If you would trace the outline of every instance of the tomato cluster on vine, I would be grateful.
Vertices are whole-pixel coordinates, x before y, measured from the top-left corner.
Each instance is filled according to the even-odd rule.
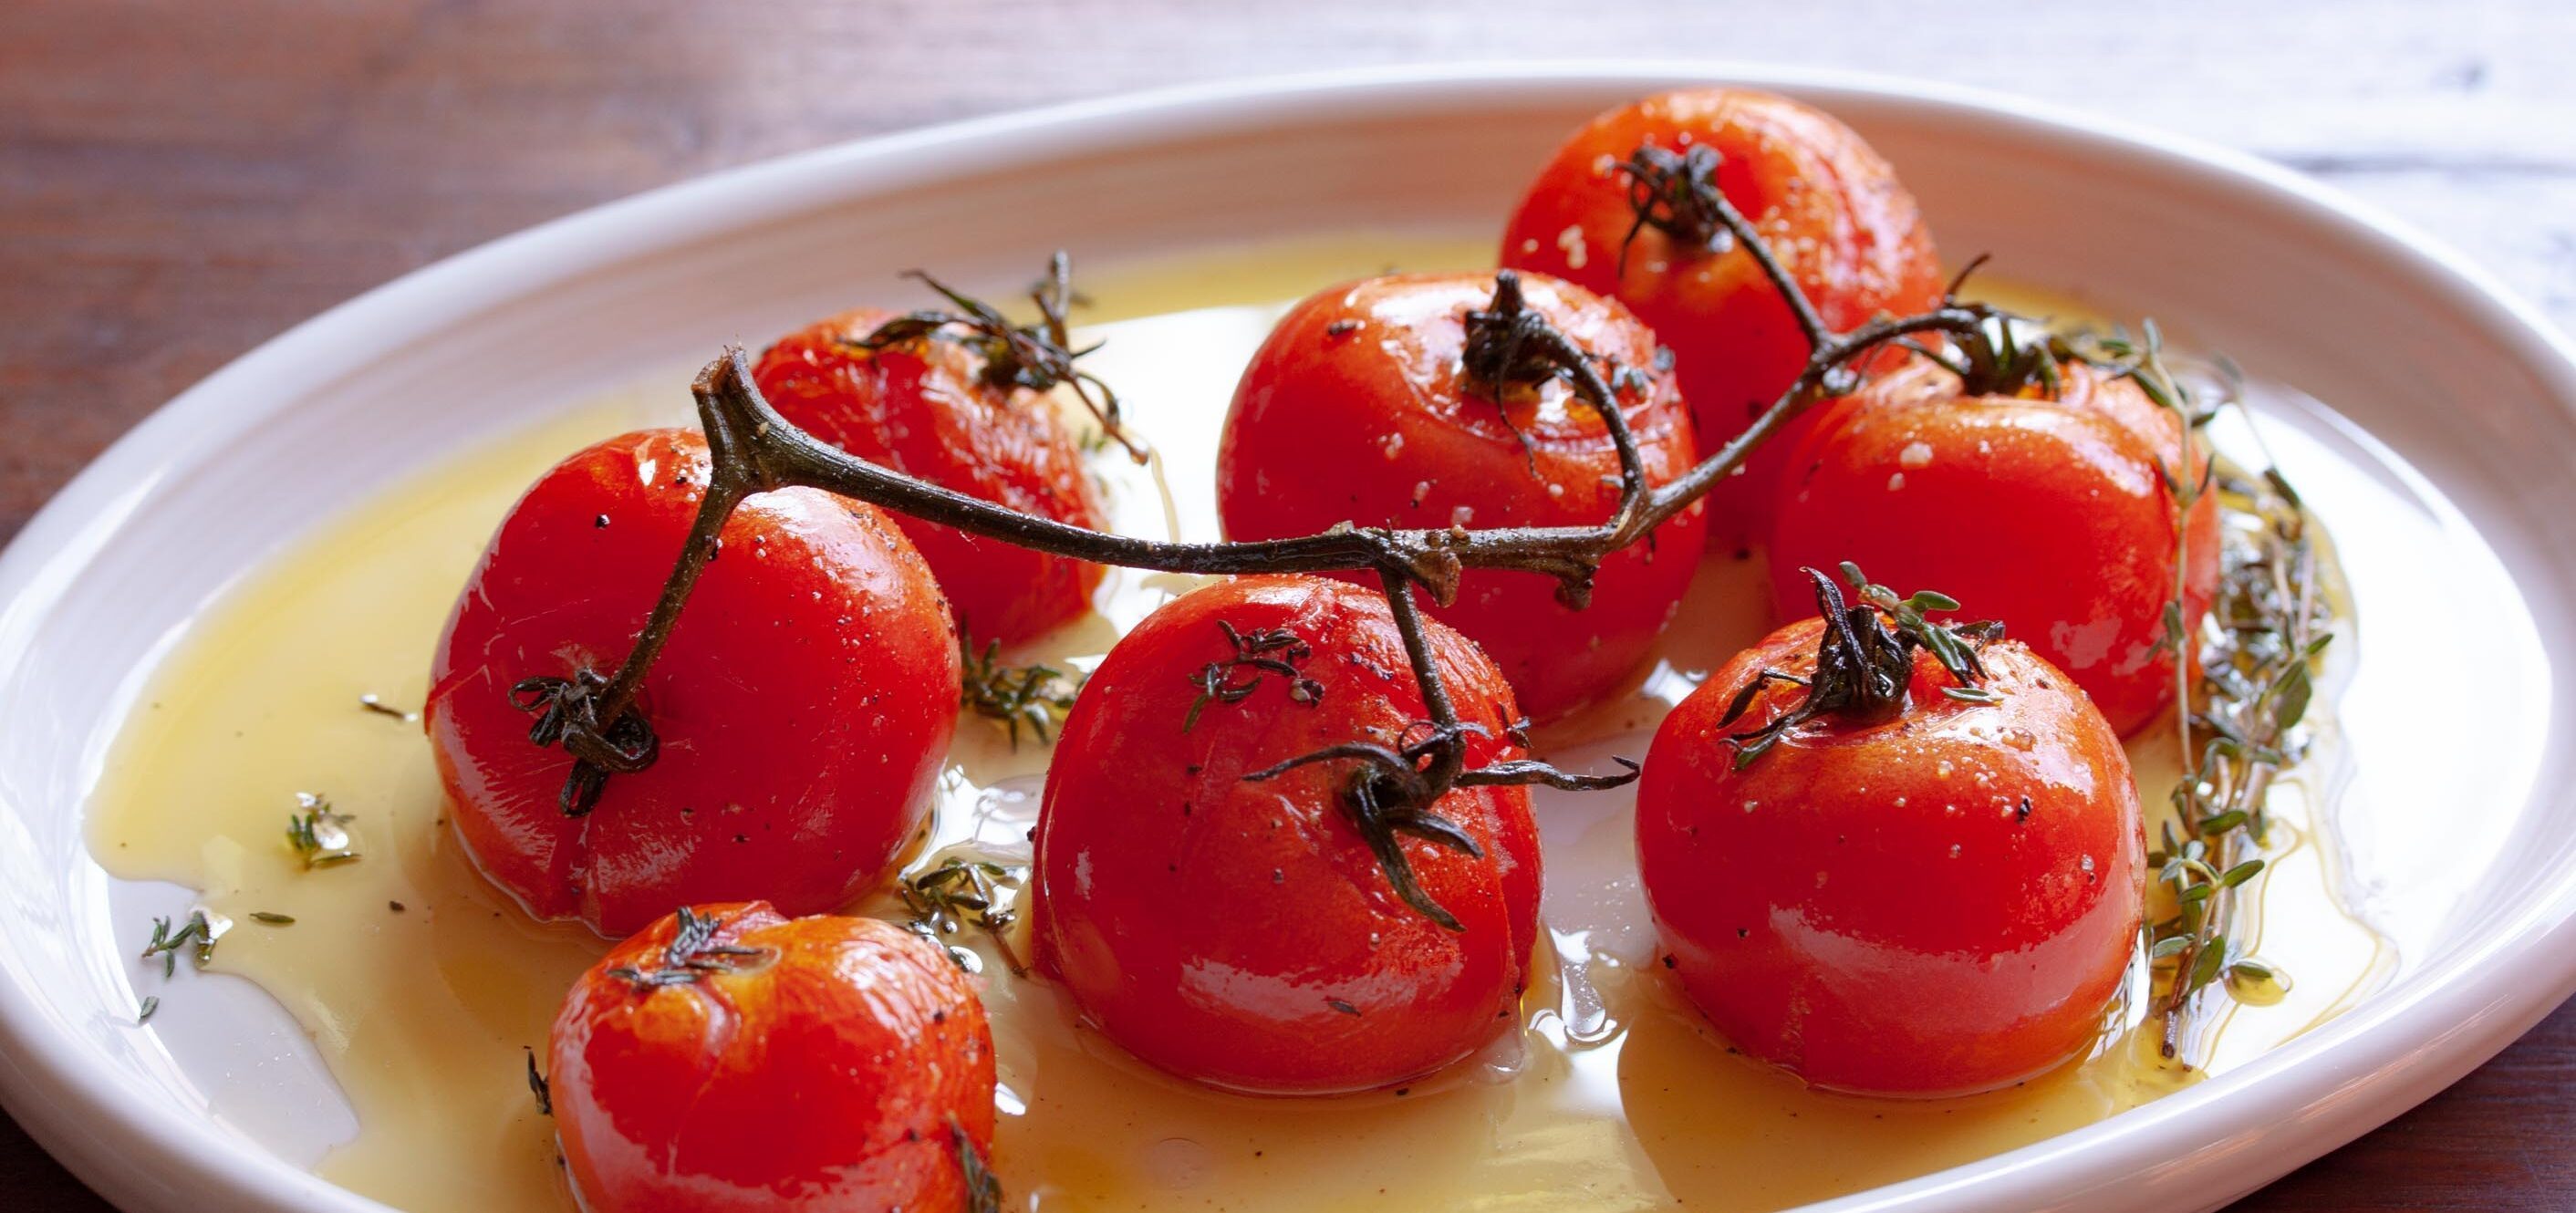
[[[427,719],[464,851],[532,914],[628,936],[566,1002],[552,1045],[554,1102],[573,1178],[592,1209],[751,1208],[794,1198],[931,1210],[987,1207],[995,1058],[974,983],[928,940],[842,911],[886,881],[922,830],[957,717],[962,654],[1025,644],[1089,612],[1107,562],[1233,576],[1173,599],[1116,642],[1061,720],[1035,830],[1025,918],[1034,964],[1103,1036],[1177,1078],[1232,1091],[1303,1096],[1391,1087],[1451,1066],[1517,1026],[1534,967],[1543,862],[1531,786],[1617,787],[1635,774],[1568,775],[1533,757],[1529,729],[1633,693],[1706,559],[1765,551],[1780,629],[1715,670],[1656,730],[1636,788],[1638,865],[1672,981],[1729,1043],[1820,1085],[1868,1094],[1956,1094],[2020,1081],[2085,1051],[2120,985],[2140,928],[2145,859],[2139,807],[2121,738],[2172,707],[2178,630],[2195,628],[2215,581],[2215,513],[2174,498],[2189,425],[2115,370],[2017,338],[2014,320],[1953,298],[1918,207],[1859,134],[1805,104],[1741,89],[1660,95],[1595,118],[1552,157],[1508,220],[1496,271],[1382,276],[1332,286],[1290,307],[1240,377],[1213,467],[1225,544],[1162,544],[1111,536],[1069,392],[1091,406],[1093,429],[1132,442],[1067,339],[1061,266],[1032,326],[946,288],[953,312],[849,311],[711,368],[698,390],[706,430],[631,433],[574,454],[512,508],[459,601],[437,655]],[[722,1125],[674,1111],[681,1091],[728,1109]]]

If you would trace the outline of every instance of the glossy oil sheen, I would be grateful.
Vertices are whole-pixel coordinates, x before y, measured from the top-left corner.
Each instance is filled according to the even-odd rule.
[[[360,693],[416,707],[438,625],[491,528],[524,485],[565,452],[610,432],[685,415],[677,378],[589,409],[397,488],[255,571],[181,638],[126,728],[91,810],[93,852],[116,876],[184,882],[234,922],[213,967],[256,980],[311,1034],[360,1127],[321,1158],[323,1177],[401,1207],[481,1213],[567,1209],[551,1135],[527,1094],[522,1046],[540,1045],[564,989],[606,946],[579,930],[530,925],[455,854],[419,726],[359,709]],[[2115,1034],[2092,1059],[1997,1095],[1941,1103],[1870,1101],[1820,1094],[1724,1051],[1651,964],[1653,937],[1635,875],[1629,796],[1538,793],[1548,883],[1535,981],[1517,1029],[1465,1064],[1403,1092],[1294,1103],[1215,1095],[1161,1078],[1077,1028],[1053,988],[1005,975],[999,950],[979,939],[1002,1081],[996,1162],[1008,1192],[1042,1210],[1579,1209],[1768,1210],[1923,1174],[2084,1125],[2190,1081]],[[1214,537],[1210,467],[1222,402],[1283,301],[1394,261],[1414,270],[1476,265],[1487,249],[1353,242],[1163,267],[1095,287],[1108,346],[1097,359],[1173,469],[1166,479],[1100,459],[1114,520],[1131,533]],[[2310,1028],[2386,978],[2396,959],[2383,937],[2342,910],[2346,867],[2328,824],[2350,775],[2337,724],[2323,720],[2318,753],[2275,793],[2274,867],[2254,886],[2244,932],[2295,979],[2276,1005],[2228,1007],[2193,1041],[2192,1054],[2221,1070]],[[1664,710],[1734,649],[1768,631],[1759,559],[1708,561],[1640,690],[1555,727],[1539,748],[1578,769],[1639,753]],[[1035,811],[1044,752],[963,720],[924,863],[953,847],[1020,855]],[[2309,491],[2374,526],[2407,514],[2401,490],[2339,449],[2304,441],[2280,448]],[[1047,653],[1088,667],[1116,634],[1189,580],[1112,570],[1095,616],[1051,637]],[[285,846],[282,832],[296,790],[325,791],[353,815],[361,861],[309,873]],[[2151,813],[2172,779],[2171,745],[2155,730],[2131,747]],[[2439,531],[2387,525],[2388,542],[2439,542]],[[2341,654],[2320,703],[2342,688],[2353,654]],[[258,926],[250,910],[291,913],[294,926]]]

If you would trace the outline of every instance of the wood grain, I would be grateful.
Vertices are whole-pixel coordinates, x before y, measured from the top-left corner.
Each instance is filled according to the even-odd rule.
[[[540,220],[674,179],[784,151],[974,114],[1169,83],[1360,65],[1489,58],[1702,58],[1857,67],[2011,91],[2246,148],[2312,173],[2445,236],[2564,324],[2576,319],[2576,6],[2543,1],[2001,4],[1648,2],[1617,7],[1508,0],[1304,0],[1215,6],[1195,1],[748,0],[591,6],[416,0],[20,3],[0,7],[0,539],[10,534],[79,467],[152,408],[237,354],[331,304],[437,258]],[[2576,1010],[2565,1009],[2496,1061],[2420,1109],[2238,1206],[2249,1211],[2576,1208]],[[41,1210],[101,1208],[10,1124],[0,1121],[0,1204]]]

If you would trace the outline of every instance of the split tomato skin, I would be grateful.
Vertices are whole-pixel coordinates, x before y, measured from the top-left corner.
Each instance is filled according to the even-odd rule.
[[[1319,1094],[1387,1087],[1454,1064],[1514,1025],[1535,933],[1542,864],[1527,791],[1519,786],[1453,789],[1434,806],[1478,844],[1480,858],[1398,835],[1419,886],[1464,928],[1450,932],[1401,900],[1340,799],[1355,775],[1351,762],[1314,763],[1256,783],[1244,775],[1335,743],[1419,741],[1426,711],[1384,597],[1333,579],[1283,575],[1230,580],[1183,596],[1149,616],[1108,654],[1070,714],[1051,765],[1036,836],[1031,895],[1038,966],[1061,982],[1090,1024],[1149,1064],[1187,1080],[1253,1094]],[[1454,630],[1428,622],[1435,662],[1466,724],[1469,767],[1524,756],[1504,731],[1518,711],[1494,664]],[[1239,702],[1207,701],[1187,730],[1202,668],[1235,652],[1219,622],[1246,636],[1286,627],[1312,649],[1298,665],[1316,693],[1297,698],[1287,677],[1269,673]]]
[[[2009,639],[1981,647],[1995,704],[1959,702],[1942,692],[1957,685],[1928,652],[1917,652],[1903,713],[1881,724],[1854,724],[1825,715],[1794,726],[1768,751],[1741,767],[1727,737],[1764,727],[1799,702],[1803,687],[1771,683],[1736,721],[1721,724],[1735,696],[1765,668],[1812,676],[1823,622],[1812,618],[1784,628],[1732,659],[1669,715],[1651,745],[1641,781],[1637,824],[1640,870],[1665,957],[1690,999],[1734,1045],[1822,1087],[1871,1095],[1942,1096],[1994,1089],[2043,1072],[2081,1053],[2097,1037],[2139,935],[2145,870],[2142,818],[2125,752],[2101,715],[2063,674]]]
[[[1676,352],[1681,392],[1694,408],[1703,457],[1739,434],[1795,381],[1811,352],[1789,306],[1741,247],[1715,254],[1651,226],[1639,230],[1622,263],[1622,244],[1635,221],[1628,175],[1619,168],[1642,144],[1681,154],[1699,145],[1717,150],[1717,188],[1755,227],[1831,329],[1848,331],[1877,315],[1918,313],[1940,303],[1944,286],[1935,250],[1917,205],[1886,162],[1847,126],[1819,110],[1773,94],[1738,88],[1700,88],[1660,94],[1600,115],[1570,137],[1538,175],[1506,226],[1501,264],[1550,274],[1623,301]],[[1709,497],[1709,546],[1738,551],[1758,542],[1789,441],[1777,438],[1756,452],[1742,473],[1720,482]]]
[[[1790,476],[1782,485],[1768,561],[1779,618],[1794,617],[1807,609],[1797,568],[1852,561],[1888,584],[1937,585],[2068,673],[2089,694],[2116,731],[2127,736],[2158,718],[2173,701],[2174,655],[2162,646],[2165,607],[2175,599],[2176,507],[2164,470],[2182,468],[2182,422],[2134,385],[2075,360],[2061,364],[2059,397],[1962,395],[1955,375],[1920,359],[1825,408],[1793,456]],[[2220,536],[2215,497],[2204,495],[2185,523],[2184,623],[2194,635],[2215,591]]]
[[[795,914],[831,910],[878,881],[921,825],[956,721],[958,642],[929,568],[876,508],[801,487],[754,495],[739,505],[636,702],[658,739],[658,759],[640,773],[611,775],[592,813],[567,817],[557,799],[574,758],[528,740],[534,717],[514,704],[513,687],[530,677],[612,676],[632,648],[684,543],[711,469],[705,441],[692,430],[634,432],[587,448],[548,471],[509,512],[460,597],[434,659],[425,720],[459,840],[484,873],[538,919],[578,918],[612,938],[632,932],[682,904],[762,897]]]
[[[1596,526],[1617,511],[1619,463],[1600,416],[1558,382],[1496,394],[1464,371],[1465,313],[1489,307],[1497,286],[1492,274],[1385,276],[1327,289],[1289,310],[1242,376],[1221,440],[1217,463],[1219,512],[1228,538],[1246,540],[1309,535],[1342,522],[1408,528]],[[1703,544],[1705,509],[1696,502],[1643,540],[1602,560],[1589,606],[1578,612],[1556,600],[1556,579],[1530,572],[1470,569],[1463,576],[1457,602],[1430,612],[1476,641],[1502,669],[1524,708],[1538,721],[1560,718],[1611,693],[1636,669],[1676,613]],[[1605,359],[1651,486],[1687,472],[1696,456],[1689,415],[1649,331],[1616,302],[1543,276],[1524,275],[1520,285],[1528,304],[1580,348]],[[1364,571],[1346,578],[1373,585]]]
[[[983,357],[957,342],[920,337],[870,352],[858,343],[897,314],[860,308],[786,335],[762,354],[753,372],[758,390],[789,422],[850,454],[907,475],[1027,514],[1094,530],[1108,530],[1106,514],[1073,435],[1051,398],[983,381]],[[962,630],[976,643],[1020,644],[1086,614],[1105,570],[1097,564],[1034,551],[898,514],[893,519],[929,564],[947,595]]]
[[[759,903],[701,906],[695,913],[715,924],[708,946],[695,973],[670,958],[681,923],[667,916],[613,950],[575,983],[553,1026],[548,1048],[550,1097],[566,1166],[585,1206],[596,1213],[751,1213],[788,1207],[866,1213],[893,1209],[962,1212],[970,1208],[956,1135],[989,1159],[994,1129],[995,1058],[986,1012],[967,978],[933,943],[880,920],[824,916],[790,919]]]

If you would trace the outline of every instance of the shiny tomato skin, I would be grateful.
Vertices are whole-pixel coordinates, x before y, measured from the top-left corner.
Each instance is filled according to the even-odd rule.
[[[1796,452],[1781,494],[1768,555],[1776,608],[1783,620],[1807,614],[1813,602],[1796,570],[1853,561],[1880,583],[1938,589],[1992,620],[2073,677],[2123,736],[2153,722],[2173,700],[2172,655],[2159,648],[2166,604],[2174,599],[2175,507],[2160,469],[2181,467],[2181,422],[2128,381],[2075,362],[2061,367],[2061,398],[1961,397],[1955,376],[1919,359],[1825,409]],[[2204,496],[2187,523],[2186,625],[2196,631],[2217,579],[2219,535],[2214,497]]]
[[[1600,115],[1572,135],[1542,170],[1505,228],[1501,264],[1552,274],[1622,301],[1650,326],[1677,355],[1680,388],[1696,414],[1701,454],[1712,453],[1786,390],[1803,368],[1810,351],[1789,307],[1742,248],[1712,255],[1650,226],[1638,233],[1621,270],[1621,244],[1634,221],[1623,164],[1642,143],[1677,152],[1702,144],[1719,151],[1718,188],[1753,223],[1832,329],[1850,330],[1880,313],[1909,314],[1937,305],[1944,285],[1933,244],[1916,204],[1885,161],[1849,128],[1823,112],[1777,95],[1739,88],[1699,88],[1660,94]],[[1758,541],[1787,447],[1799,423],[1756,452],[1743,473],[1719,483],[1709,498],[1709,546],[1738,551]]]
[[[549,471],[510,511],[461,595],[435,657],[425,719],[460,841],[485,873],[539,919],[579,918],[610,937],[628,934],[681,904],[762,896],[794,914],[832,909],[880,879],[922,823],[956,720],[959,671],[956,636],[926,564],[876,508],[805,488],[754,495],[739,505],[638,700],[659,741],[658,759],[643,772],[611,776],[593,813],[568,818],[556,800],[573,758],[527,739],[533,717],[512,705],[512,685],[532,676],[569,677],[577,666],[611,675],[631,648],[683,544],[710,468],[704,440],[692,430],[634,432],[584,449]]]
[[[637,984],[611,970],[665,973],[677,922],[668,916],[614,949],[575,983],[553,1026],[548,1049],[550,1096],[566,1166],[586,1208],[596,1213],[744,1213],[789,1208],[871,1213],[897,1208],[925,1213],[969,1208],[952,1123],[989,1160],[994,1129],[995,1059],[986,1013],[969,981],[934,943],[880,920],[826,916],[786,919],[765,902],[699,907],[717,922],[715,944],[759,950],[755,957],[718,957],[718,969],[666,985]]]
[[[871,352],[855,344],[896,314],[861,308],[787,335],[763,353],[754,371],[761,394],[791,423],[849,453],[907,475],[1021,512],[1095,530],[1108,530],[1106,515],[1074,436],[1050,397],[982,382],[982,357],[954,341],[914,340]],[[992,639],[1013,646],[1086,614],[1105,570],[1097,564],[1042,553],[897,514],[893,519],[928,562],[950,601],[961,629],[978,644]]]
[[[1639,866],[1666,958],[1690,998],[1734,1045],[1823,1087],[1866,1094],[1936,1096],[1997,1088],[2057,1066],[2091,1044],[2122,981],[2140,928],[2144,875],[2142,820],[2129,765],[2115,733],[2063,675],[2011,640],[1986,645],[1981,653],[2000,704],[1967,704],[1941,694],[1953,682],[1928,653],[1918,653],[1904,714],[1878,726],[1812,719],[1742,769],[1725,737],[1763,726],[1800,700],[1802,688],[1772,684],[1737,722],[1719,724],[1736,693],[1765,667],[1811,675],[1822,622],[1813,618],[1782,629],[1729,661],[1666,719],[1650,748],[1639,790]]]
[[[1451,933],[1401,901],[1337,797],[1352,775],[1350,763],[1313,764],[1261,783],[1242,775],[1341,741],[1391,742],[1426,713],[1383,596],[1333,579],[1257,576],[1218,584],[1178,599],[1149,616],[1108,655],[1070,714],[1051,764],[1035,843],[1032,894],[1038,965],[1060,981],[1092,1025],[1148,1063],[1186,1079],[1236,1091],[1311,1095],[1389,1086],[1453,1064],[1514,1025],[1534,939],[1542,867],[1527,791],[1516,786],[1453,790],[1435,805],[1480,844],[1478,859],[1405,836],[1401,844],[1424,890],[1465,928]],[[1285,625],[1313,646],[1302,670],[1323,688],[1319,703],[1293,702],[1286,681],[1273,674],[1239,703],[1209,702],[1184,732],[1202,666],[1232,654],[1219,620],[1246,634]],[[1494,665],[1457,633],[1432,622],[1433,653],[1462,718],[1485,731],[1468,739],[1469,767],[1523,755],[1502,731],[1518,712]]]
[[[1508,421],[1489,390],[1472,383],[1461,367],[1465,311],[1487,307],[1496,287],[1491,274],[1385,276],[1328,289],[1291,308],[1257,352],[1240,382],[1220,443],[1217,466],[1220,516],[1230,539],[1278,538],[1318,533],[1340,522],[1413,528],[1593,525],[1614,515],[1619,497],[1617,456],[1597,412],[1575,403],[1562,383],[1510,393]],[[1476,641],[1497,663],[1534,720],[1553,720],[1607,695],[1632,673],[1673,618],[1696,565],[1706,511],[1695,503],[1644,540],[1603,560],[1588,608],[1576,612],[1556,600],[1554,578],[1514,571],[1468,570],[1456,602],[1432,613]],[[1525,275],[1525,299],[1580,347],[1639,373],[1618,390],[1651,485],[1668,482],[1692,466],[1695,448],[1689,416],[1668,371],[1658,370],[1655,338],[1617,303],[1539,275]],[[1525,455],[1514,426],[1533,444]],[[1373,573],[1349,578],[1374,585]]]

